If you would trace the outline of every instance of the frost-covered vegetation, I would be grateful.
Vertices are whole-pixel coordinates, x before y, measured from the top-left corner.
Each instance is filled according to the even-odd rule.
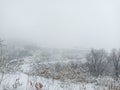
[[[87,50],[71,49],[57,49],[43,48],[39,48],[33,45],[25,45],[19,46],[15,45],[14,47],[11,45],[5,45],[3,40],[0,40],[0,90],[52,90],[120,90],[120,61],[120,50],[113,49],[112,51],[108,53],[108,52],[103,49],[96,50],[96,49]]]

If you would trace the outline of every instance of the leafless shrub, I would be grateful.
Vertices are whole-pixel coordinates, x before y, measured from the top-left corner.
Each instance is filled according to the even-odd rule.
[[[106,51],[102,49],[98,50],[92,49],[89,54],[88,54],[86,58],[87,60],[87,65],[89,69],[89,71],[91,74],[92,75],[98,77],[98,76],[103,74],[104,71],[107,64],[107,55]]]
[[[41,90],[43,86],[41,83],[38,82],[35,84],[36,90]]]
[[[112,63],[114,68],[114,73],[116,80],[118,80],[120,72],[119,67],[120,69],[120,50],[118,51],[115,49],[113,49],[109,57],[109,60],[113,62]]]

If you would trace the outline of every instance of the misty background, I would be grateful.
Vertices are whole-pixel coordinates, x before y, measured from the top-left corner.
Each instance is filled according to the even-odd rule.
[[[104,48],[106,49],[119,48],[120,42],[120,34],[119,36],[120,30],[120,1],[118,0],[0,0],[0,35],[3,39],[11,41],[13,40],[17,41],[21,41],[35,43],[38,45],[45,47],[58,48]]]

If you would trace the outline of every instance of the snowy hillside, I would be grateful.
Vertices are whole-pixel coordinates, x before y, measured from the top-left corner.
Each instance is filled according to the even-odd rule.
[[[63,82],[51,79],[47,79],[42,77],[30,75],[28,75],[24,73],[20,72],[16,72],[16,73],[5,74],[1,85],[0,88],[0,90],[36,90],[35,85],[36,82],[39,82],[43,84],[43,86],[42,90],[94,90],[94,85],[90,84],[82,83],[78,84],[74,84],[69,82]],[[29,72],[29,71],[31,67],[29,67],[31,62],[30,59],[31,58],[27,58],[23,60],[26,60],[23,62],[26,62],[22,65],[21,66],[22,71],[27,72],[25,73]],[[19,83],[16,83],[16,79],[19,79]],[[16,88],[12,87],[16,84],[17,84]],[[33,86],[31,86],[30,82],[32,82]]]

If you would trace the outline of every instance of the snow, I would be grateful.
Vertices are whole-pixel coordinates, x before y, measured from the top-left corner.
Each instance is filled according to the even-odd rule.
[[[95,90],[94,88],[94,84],[81,83],[77,84],[68,82],[64,82],[56,80],[44,78],[44,77],[29,75],[29,76],[26,74],[21,72],[17,72],[15,73],[5,74],[2,82],[0,86],[0,90],[6,90],[4,89],[9,90],[36,90],[35,87],[35,83],[37,82],[41,82],[39,83],[43,84],[43,86],[42,90]],[[30,56],[29,58],[25,58],[24,60],[24,64],[22,65],[21,66],[21,70],[24,72],[29,72],[31,68],[30,65],[31,63],[32,65],[32,60],[30,59],[32,59]],[[17,82],[17,88],[13,88],[14,84],[15,86],[16,79],[19,79],[19,85]],[[30,85],[30,82],[32,82],[33,86]],[[1,77],[1,73],[0,75]]]
[[[17,72],[19,73],[11,74],[6,74],[4,77],[4,79],[1,85],[0,90],[5,90],[1,88],[7,88],[7,90],[26,90],[27,87],[28,89],[29,90],[36,90],[35,87],[30,86],[28,82],[28,81],[32,81],[34,85],[36,83],[34,82],[39,82],[43,84],[43,90],[85,90],[83,89],[88,90],[94,90],[93,85],[91,84],[86,84],[82,83],[84,84],[80,83],[82,84],[77,84],[62,82],[50,79],[48,79],[41,77],[29,76],[23,73]],[[17,79],[20,78],[20,83],[21,85],[16,88],[18,89],[14,89],[13,86],[15,84],[15,80]]]

